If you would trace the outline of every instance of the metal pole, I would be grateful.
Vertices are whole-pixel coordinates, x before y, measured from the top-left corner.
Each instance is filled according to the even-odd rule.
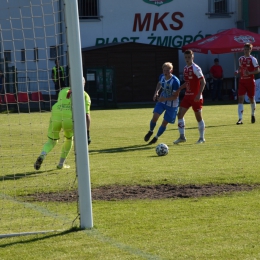
[[[93,228],[92,209],[91,188],[89,164],[86,119],[83,88],[83,74],[82,65],[81,44],[80,37],[79,20],[77,4],[77,0],[64,0],[65,8],[65,18],[67,30],[67,37],[69,57],[69,61],[70,81],[72,93],[72,103],[74,126],[76,160],[76,164],[78,179],[79,204],[80,216],[80,228]]]
[[[237,68],[236,65],[237,58],[236,57],[236,53],[234,53],[234,72],[235,72]],[[237,90],[237,77],[235,74],[234,78],[235,82],[234,81],[235,90]]]

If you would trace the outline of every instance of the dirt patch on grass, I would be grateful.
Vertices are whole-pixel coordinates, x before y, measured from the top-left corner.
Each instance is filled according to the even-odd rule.
[[[92,189],[92,200],[106,200],[104,201],[132,199],[154,199],[177,198],[196,198],[204,196],[210,196],[234,192],[246,191],[250,191],[257,188],[260,188],[260,184],[258,185],[234,184],[224,184],[218,185],[214,184],[200,185],[171,185],[167,184],[163,185],[158,185],[142,186],[138,185],[132,186],[121,186],[117,185],[109,186],[104,186]],[[41,193],[33,194],[26,196],[26,199],[32,201],[39,201],[72,202],[77,201],[78,196],[77,191],[67,191],[55,193]]]

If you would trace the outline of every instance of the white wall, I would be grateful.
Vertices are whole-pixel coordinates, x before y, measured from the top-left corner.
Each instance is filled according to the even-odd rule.
[[[221,30],[235,27],[238,15],[237,0],[230,0],[230,7],[234,14],[231,14],[229,18],[209,18],[206,14],[208,11],[208,0],[160,0],[166,2],[159,6],[146,3],[147,0],[99,0],[100,4],[100,15],[102,16],[99,20],[91,21],[90,20],[80,21],[82,47],[86,47],[115,42],[129,41],[180,48],[184,45],[207,35],[216,33]],[[0,24],[1,28],[0,41],[0,45],[1,57],[3,57],[3,50],[12,50],[12,61],[9,65],[15,65],[19,71],[35,71],[42,68],[42,73],[48,77],[48,88],[53,89],[53,84],[50,78],[51,70],[55,63],[49,58],[49,47],[60,43],[64,43],[63,52],[65,56],[66,46],[66,37],[61,38],[59,34],[60,26],[56,23],[60,20],[57,11],[59,7],[59,0],[44,0],[43,2],[34,0],[1,0],[0,13]],[[232,77],[234,69],[233,58],[233,54],[227,54],[225,55],[219,55],[220,63],[224,69],[226,77]],[[207,73],[216,55],[195,54],[195,62],[199,64],[205,73]],[[39,47],[39,61],[35,62],[33,59],[33,47]],[[27,63],[21,62],[21,49],[26,49],[26,55]],[[179,66],[180,64],[180,74],[185,64],[180,50]],[[41,83],[37,82],[46,86],[45,82]],[[26,40],[22,39],[25,35]],[[34,19],[31,19],[33,13]],[[145,22],[145,16],[148,20]],[[66,57],[64,61],[66,64]]]
[[[82,47],[96,46],[102,44],[125,41],[134,41],[142,43],[167,46],[172,47],[180,47],[188,43],[187,40],[192,41],[199,39],[207,35],[216,33],[222,30],[236,27],[237,15],[237,0],[230,0],[230,7],[234,13],[227,18],[209,18],[206,14],[208,11],[208,0],[175,0],[158,6],[144,2],[143,0],[100,0],[100,15],[103,17],[96,21],[87,21],[81,20],[80,23]],[[220,58],[220,64],[224,67],[226,77],[232,77],[234,74],[233,54],[220,55],[220,56],[208,54],[195,54],[195,61],[203,70],[206,74],[216,57]],[[151,14],[150,26],[146,27],[145,25],[142,31],[139,26],[134,31],[135,15],[140,15],[142,23],[147,14]],[[180,73],[185,65],[182,52],[180,50]],[[162,22],[153,27],[156,16],[163,17]],[[156,40],[152,43],[152,39]]]

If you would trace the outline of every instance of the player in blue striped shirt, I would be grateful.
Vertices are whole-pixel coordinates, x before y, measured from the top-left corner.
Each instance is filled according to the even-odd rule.
[[[159,77],[159,81],[156,88],[153,98],[153,100],[157,102],[153,111],[153,116],[150,122],[150,129],[143,139],[148,142],[150,138],[153,134],[154,129],[156,125],[157,121],[162,113],[164,112],[164,117],[161,125],[158,130],[157,134],[154,137],[148,144],[153,144],[157,142],[158,138],[163,134],[166,129],[168,123],[174,124],[178,110],[179,100],[177,93],[176,95],[176,99],[169,101],[161,101],[165,98],[172,96],[176,90],[180,87],[180,82],[178,78],[172,74],[173,66],[171,62],[165,62],[162,67],[163,73]],[[159,99],[159,92],[161,88],[162,90]]]

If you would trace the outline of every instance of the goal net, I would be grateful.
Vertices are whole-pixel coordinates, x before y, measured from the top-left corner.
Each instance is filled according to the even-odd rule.
[[[79,39],[77,8],[77,0],[1,0],[0,11],[0,120],[1,129],[0,150],[0,179],[1,183],[0,198],[1,215],[0,220],[0,237],[63,230],[67,230],[75,226],[86,227],[91,227],[91,205],[89,196],[90,186],[87,195],[88,202],[84,193],[81,199],[81,192],[78,183],[83,182],[85,189],[89,182],[87,175],[88,169],[87,144],[84,148],[86,132],[86,121],[74,117],[74,132],[83,132],[83,137],[76,137],[76,148],[84,150],[74,153],[72,149],[65,163],[70,165],[70,169],[57,169],[64,137],[62,131],[58,143],[46,158],[37,172],[34,168],[34,164],[41,151],[44,144],[47,140],[47,133],[52,107],[57,101],[57,79],[62,77],[67,85],[71,86],[74,98],[83,96],[81,54]],[[73,109],[82,109],[83,97],[77,102],[73,102]],[[76,153],[86,155],[82,158],[75,157]],[[78,143],[80,138],[83,138],[83,148]],[[79,120],[83,121],[83,125],[76,126]],[[55,62],[60,64],[54,72]],[[78,116],[85,118],[84,112]],[[78,88],[73,86],[79,84]],[[81,213],[83,207],[85,212]]]

